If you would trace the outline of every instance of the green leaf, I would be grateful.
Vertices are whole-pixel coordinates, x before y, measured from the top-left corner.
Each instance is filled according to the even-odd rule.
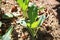
[[[2,18],[5,19],[13,18],[13,15],[11,13],[7,13],[3,15]]]
[[[31,24],[31,28],[33,28],[33,29],[38,27],[39,25],[43,25],[41,24],[43,23],[45,19],[45,15],[41,15],[38,21],[36,21]]]
[[[23,12],[23,16],[26,18],[27,17],[28,19],[27,10],[29,2],[29,0],[17,0],[17,2],[21,8]]]
[[[11,26],[6,34],[2,36],[2,40],[11,40],[10,35],[12,33],[13,27]]]
[[[37,12],[38,12],[38,8],[36,6],[32,5],[32,6],[28,8],[28,16],[30,20],[31,23],[33,23],[36,19],[38,15]]]
[[[36,28],[38,26],[39,22],[40,21],[35,21],[37,22],[33,22],[31,25],[31,28]]]
[[[27,6],[29,2],[29,0],[24,0],[24,2]]]
[[[2,26],[2,22],[0,20],[0,28]]]
[[[30,27],[30,23],[27,23],[27,26]]]
[[[23,0],[17,0],[17,2],[22,9],[23,6]]]
[[[30,0],[17,0],[17,2],[24,12],[28,7],[29,1]]]

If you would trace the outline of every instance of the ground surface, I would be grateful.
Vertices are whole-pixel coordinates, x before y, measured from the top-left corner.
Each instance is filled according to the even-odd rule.
[[[43,13],[45,14],[47,18],[46,19],[42,25],[40,31],[39,29],[38,33],[37,37],[38,35],[37,40],[60,40],[60,15],[59,17],[60,13],[60,0],[31,0],[31,2],[35,2],[37,6],[45,5],[47,10]],[[18,24],[16,24],[14,28],[16,30],[13,31],[12,38],[14,40],[31,40],[31,37],[28,32],[27,29],[26,29],[22,26]],[[12,13],[11,10],[12,6],[15,5],[16,5],[16,4],[15,0],[6,0],[6,4],[1,4],[0,8],[1,6],[1,9],[3,9],[5,13]],[[19,7],[18,6],[18,11],[16,13],[20,12],[19,11]],[[21,18],[23,17],[20,17],[17,19]],[[14,18],[13,20],[15,20]],[[15,23],[14,21],[13,23]],[[40,4],[41,3],[43,4]],[[25,35],[25,36],[24,37],[24,35]]]

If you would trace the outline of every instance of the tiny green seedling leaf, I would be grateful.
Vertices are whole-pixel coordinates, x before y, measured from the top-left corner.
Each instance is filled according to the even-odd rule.
[[[21,8],[23,12],[23,16],[26,18],[27,17],[28,19],[27,10],[29,2],[29,0],[17,0],[17,2]]]
[[[11,26],[6,34],[2,36],[2,40],[11,40],[10,35],[13,29],[13,27]]]
[[[3,15],[2,18],[5,19],[13,18],[13,15],[11,13],[7,13]]]
[[[30,0],[17,0],[17,2],[22,9],[23,10],[25,11],[28,7],[29,1]]]

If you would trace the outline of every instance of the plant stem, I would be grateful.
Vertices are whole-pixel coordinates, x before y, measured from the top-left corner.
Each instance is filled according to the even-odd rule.
[[[28,26],[28,30],[31,36],[32,40],[36,40],[35,36],[33,35],[35,34],[31,28],[29,27]]]

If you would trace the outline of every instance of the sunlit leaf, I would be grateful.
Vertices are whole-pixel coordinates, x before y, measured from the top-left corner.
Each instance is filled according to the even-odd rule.
[[[22,9],[23,6],[23,0],[17,0],[17,2]]]
[[[37,22],[33,22],[31,26],[31,28],[35,28],[38,27],[39,21],[35,21]]]
[[[29,1],[30,0],[17,0],[17,2],[22,9],[23,10],[25,11],[28,7]]]
[[[29,0],[17,0],[17,2],[21,8],[23,12],[23,16],[26,18],[27,17],[28,19],[27,10],[29,2]]]
[[[45,15],[41,15],[38,21],[36,21],[32,23],[31,28],[36,28],[40,25],[42,25],[42,23],[43,23],[45,19]]]

